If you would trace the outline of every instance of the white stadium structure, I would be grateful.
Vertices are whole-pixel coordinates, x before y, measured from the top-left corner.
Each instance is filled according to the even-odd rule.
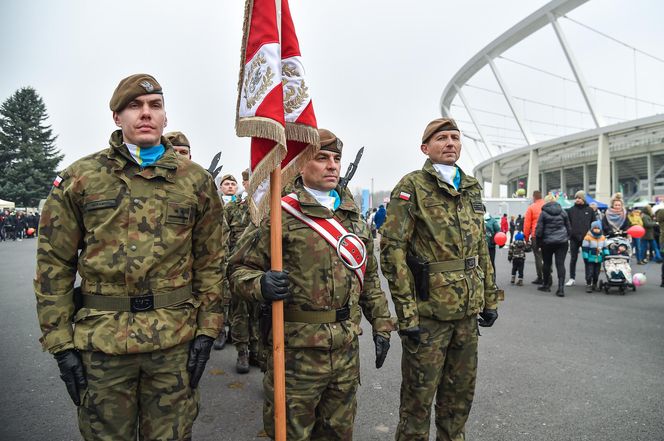
[[[454,76],[445,88],[440,102],[441,114],[457,119],[465,138],[464,143],[474,162],[474,175],[486,185],[486,194],[494,198],[517,194],[530,196],[534,190],[572,195],[581,188],[597,200],[607,203],[613,192],[621,191],[628,202],[664,200],[664,108],[661,82],[664,59],[628,44],[576,18],[577,8],[588,11],[594,3],[587,0],[554,0],[539,9],[494,40],[467,62]],[[533,41],[534,48],[526,47]]]

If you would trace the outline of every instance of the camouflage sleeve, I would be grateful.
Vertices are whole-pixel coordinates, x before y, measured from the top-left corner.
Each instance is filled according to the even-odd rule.
[[[479,260],[479,264],[484,273],[484,308],[489,309],[497,309],[498,304],[497,295],[497,288],[494,281],[494,270],[490,258],[486,238],[486,229],[485,222],[481,221],[482,233],[478,239]]]
[[[193,267],[193,291],[202,302],[198,310],[196,335],[207,335],[216,339],[223,324],[223,315],[221,305],[221,299],[223,295],[223,261],[225,257],[225,244],[224,239],[227,235],[227,228],[222,220],[223,209],[212,178],[208,177],[197,193],[199,201],[195,224],[192,233]]]
[[[359,304],[362,309],[364,315],[371,324],[374,335],[377,334],[389,339],[391,331],[395,330],[394,320],[390,315],[389,307],[384,293],[381,288],[377,269],[378,265],[374,253],[374,248],[370,231],[365,231],[369,239],[367,245],[367,254],[368,258],[363,285],[363,289],[360,295]],[[366,224],[362,223],[362,228],[368,230]]]
[[[77,179],[68,172],[64,172],[58,185],[53,187],[45,203],[40,220],[37,256],[37,266],[34,287],[37,303],[37,315],[42,334],[40,341],[44,350],[54,353],[74,347],[72,321],[74,312],[73,291],[77,267],[78,250],[81,246],[83,235],[83,228],[80,198],[75,189]]]
[[[223,233],[221,241],[224,249],[224,258],[222,261],[222,265],[221,270],[224,277],[221,300],[224,311],[227,311],[227,306],[230,305],[231,299],[231,292],[227,270],[228,266],[228,262],[231,254],[230,239],[232,233],[230,228],[229,217],[230,219],[229,213],[232,209],[227,205],[222,207],[224,213],[221,217],[221,221],[223,228]]]
[[[263,301],[260,285],[260,279],[265,272],[270,269],[270,229],[269,224],[266,220],[259,228],[252,223],[248,226],[240,238],[230,259],[228,272],[230,276],[230,282],[232,290],[240,296],[248,300],[259,302]]]
[[[415,191],[412,182],[404,178],[395,188],[392,192],[385,223],[382,228],[381,247],[381,269],[388,281],[397,316],[400,330],[420,325],[412,276],[406,262],[406,256],[408,245],[415,227],[415,219],[411,212],[414,206]]]

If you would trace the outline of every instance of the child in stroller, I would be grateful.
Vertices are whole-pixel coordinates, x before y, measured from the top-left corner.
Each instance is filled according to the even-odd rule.
[[[630,266],[631,244],[627,237],[615,236],[607,239],[607,247],[609,252],[604,261],[603,265],[606,281],[600,281],[600,289],[602,289],[608,294],[611,287],[618,287],[620,294],[624,295],[626,288],[631,288],[634,292],[636,289],[632,282],[632,270]]]

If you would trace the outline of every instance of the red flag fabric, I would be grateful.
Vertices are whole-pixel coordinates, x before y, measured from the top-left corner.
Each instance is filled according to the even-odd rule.
[[[251,175],[248,188],[250,213],[253,221],[258,224],[268,211],[269,175],[279,164],[282,168],[282,182],[287,182],[297,174],[303,164],[315,154],[318,146],[317,124],[308,88],[305,82],[300,50],[287,0],[281,0],[281,37],[279,33],[276,0],[248,0],[245,9],[244,35],[242,51],[242,63],[239,76],[236,128],[237,135],[252,137],[250,160]]]

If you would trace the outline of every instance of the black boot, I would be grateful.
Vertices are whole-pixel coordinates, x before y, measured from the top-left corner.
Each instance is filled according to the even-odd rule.
[[[541,285],[536,289],[543,292],[551,292],[551,284],[547,281],[543,281]]]
[[[530,283],[533,283],[531,284],[541,285],[543,284],[543,280],[539,277],[538,277]]]
[[[558,286],[558,288],[555,294],[555,295],[559,297],[563,297],[565,296],[564,289],[564,281],[559,281]]]
[[[249,353],[247,349],[238,350],[238,354],[236,364],[236,372],[240,374],[245,374],[249,372]]]
[[[221,331],[219,335],[215,340],[213,344],[213,348],[216,350],[220,350],[224,349],[225,346],[227,341],[227,332],[225,326]]]

